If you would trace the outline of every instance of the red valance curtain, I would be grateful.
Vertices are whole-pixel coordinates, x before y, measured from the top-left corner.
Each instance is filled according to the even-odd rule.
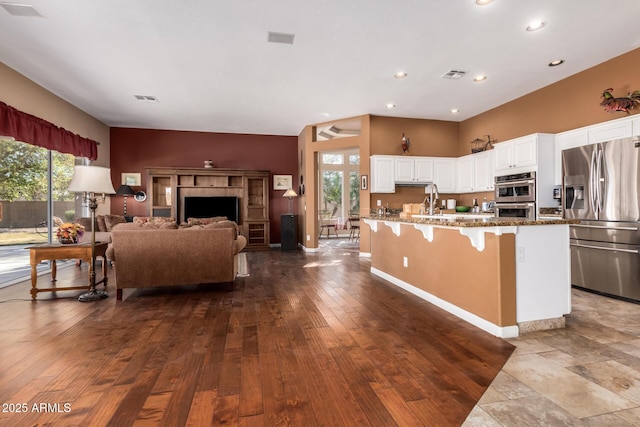
[[[10,136],[20,141],[63,153],[71,154],[81,157],[86,157],[92,160],[96,160],[98,151],[97,148],[98,143],[94,141],[80,136],[37,117],[20,111],[0,101],[0,135]]]

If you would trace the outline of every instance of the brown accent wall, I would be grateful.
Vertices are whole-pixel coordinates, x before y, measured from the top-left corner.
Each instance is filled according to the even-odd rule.
[[[293,175],[294,190],[297,191],[298,173],[297,136],[254,135],[162,130],[111,128],[111,150],[112,174],[116,188],[121,184],[120,177],[123,172],[142,173],[142,187],[133,189],[147,191],[145,167],[203,167],[204,160],[213,160],[214,167],[262,170],[269,170],[271,175],[276,174]],[[270,227],[271,243],[280,243],[280,215],[288,212],[288,199],[283,198],[284,191],[273,189],[271,176],[269,189],[270,197]],[[148,202],[137,202],[131,198],[127,198],[127,215],[147,216],[149,212]],[[123,197],[112,196],[112,213],[121,215],[123,208]]]
[[[534,133],[557,133],[581,127],[624,117],[626,113],[607,113],[600,105],[602,92],[608,88],[613,88],[615,97],[625,96],[630,92],[640,89],[640,48],[629,52],[543,88],[464,121],[460,125],[460,138],[458,155],[470,154],[470,141],[488,134],[499,141],[504,141],[517,137]],[[637,115],[640,109],[636,108],[633,113]],[[551,68],[546,72],[553,73]]]

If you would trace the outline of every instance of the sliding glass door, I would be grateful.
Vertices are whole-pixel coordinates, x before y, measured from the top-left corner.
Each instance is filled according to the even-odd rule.
[[[3,139],[0,143],[0,286],[10,280],[16,279],[16,275],[29,274],[28,252],[23,248],[31,244],[51,242],[57,227],[61,222],[71,221],[82,215],[81,206],[76,207],[75,194],[66,191],[73,174],[74,163],[84,161],[71,155],[60,153],[13,140]]]

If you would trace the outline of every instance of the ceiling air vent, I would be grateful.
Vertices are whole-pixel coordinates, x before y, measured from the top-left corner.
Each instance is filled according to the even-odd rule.
[[[268,42],[272,43],[276,43],[287,44],[293,45],[294,41],[295,34],[291,34],[274,32],[268,32]]]
[[[141,95],[134,95],[135,98],[140,101],[157,102],[158,102],[158,100],[155,96]]]
[[[3,8],[10,14],[14,16],[33,17],[44,17],[34,6],[26,4],[3,2],[0,5]]]
[[[463,77],[466,73],[466,71],[456,70],[449,70],[449,71],[442,75],[441,78],[452,79],[459,79]]]

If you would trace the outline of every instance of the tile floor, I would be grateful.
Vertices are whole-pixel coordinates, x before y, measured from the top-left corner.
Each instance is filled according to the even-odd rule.
[[[517,348],[462,426],[519,426],[640,426],[640,305],[604,297],[574,289],[572,293],[573,312],[567,318],[567,328],[529,333],[518,338],[508,340]]]

